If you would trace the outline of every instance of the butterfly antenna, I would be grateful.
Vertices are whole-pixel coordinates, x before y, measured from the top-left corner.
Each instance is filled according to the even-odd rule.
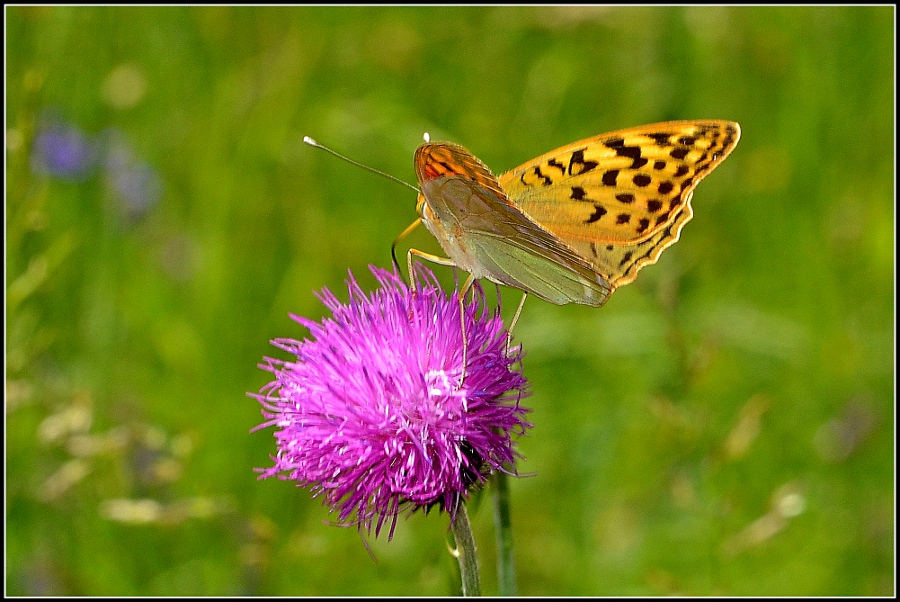
[[[349,158],[325,146],[320,144],[312,138],[308,136],[304,136],[303,141],[309,145],[323,150],[335,156],[352,164],[377,174],[404,185],[419,193],[419,189],[416,187],[396,177],[372,167],[366,165]]]

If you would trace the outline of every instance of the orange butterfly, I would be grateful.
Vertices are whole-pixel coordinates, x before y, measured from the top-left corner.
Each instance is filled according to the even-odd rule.
[[[417,208],[420,218],[397,238],[397,242],[421,222],[437,239],[450,259],[440,258],[411,248],[408,259],[411,272],[412,255],[460,268],[472,274],[463,291],[476,277],[517,288],[555,304],[576,303],[600,307],[617,287],[633,282],[641,267],[655,263],[664,249],[676,242],[683,227],[693,216],[690,202],[696,185],[731,153],[741,136],[738,123],[718,120],[664,122],[616,131],[566,145],[496,177],[483,163],[463,147],[452,143],[424,143],[415,152],[415,167],[420,189]]]

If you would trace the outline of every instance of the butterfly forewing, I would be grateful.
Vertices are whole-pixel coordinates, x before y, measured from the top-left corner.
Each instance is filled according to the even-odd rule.
[[[727,156],[738,140],[739,129],[736,123],[721,121],[689,121],[655,124],[613,132],[571,144],[551,152],[501,175],[498,179],[512,202],[531,218],[562,239],[587,240],[616,243],[637,242],[648,238],[674,220],[678,212],[686,203],[687,196],[704,176]]]

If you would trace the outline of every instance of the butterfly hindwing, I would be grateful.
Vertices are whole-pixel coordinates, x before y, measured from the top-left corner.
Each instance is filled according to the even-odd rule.
[[[447,173],[422,182],[422,195],[427,201],[421,205],[423,221],[456,265],[478,277],[485,277],[495,282],[528,291],[547,301],[559,304],[573,302],[599,306],[605,301],[611,289],[604,279],[597,275],[591,264],[508,203],[495,179],[486,168],[476,176]]]

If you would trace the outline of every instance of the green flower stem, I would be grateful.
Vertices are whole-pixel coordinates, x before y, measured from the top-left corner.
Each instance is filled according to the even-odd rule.
[[[470,524],[466,510],[465,504],[461,504],[452,525],[456,546],[456,550],[460,568],[462,584],[462,595],[467,596],[481,596],[480,579],[477,561],[476,548]]]
[[[492,492],[497,548],[498,578],[499,592],[501,596],[516,596],[517,592],[509,500],[508,475],[504,472],[498,471],[493,474],[494,485]]]

